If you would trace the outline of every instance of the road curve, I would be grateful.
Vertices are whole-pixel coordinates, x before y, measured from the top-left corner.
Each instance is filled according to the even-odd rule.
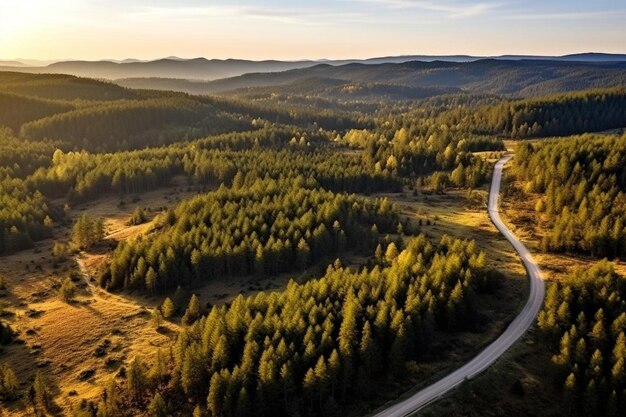
[[[510,159],[509,155],[497,161],[494,169],[488,204],[488,214],[495,226],[506,238],[512,245],[520,257],[527,271],[530,281],[530,288],[529,297],[523,309],[500,336],[470,361],[460,368],[449,374],[440,380],[409,397],[377,413],[374,417],[405,417],[414,413],[446,394],[467,379],[471,379],[482,372],[490,366],[499,358],[522,336],[533,323],[542,306],[545,293],[545,285],[541,277],[540,270],[527,249],[504,224],[499,216],[498,203],[503,167]]]

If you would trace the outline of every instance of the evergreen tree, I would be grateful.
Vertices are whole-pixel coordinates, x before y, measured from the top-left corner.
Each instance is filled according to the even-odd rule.
[[[49,406],[50,396],[46,379],[41,371],[37,371],[33,385],[32,384],[33,400],[34,404],[41,408],[43,410],[47,410]]]
[[[160,308],[163,316],[164,318],[168,319],[172,318],[175,313],[175,309],[174,304],[168,296],[164,301]]]
[[[153,417],[167,417],[170,415],[167,408],[166,404],[160,393],[157,392],[154,396],[150,403],[148,407],[148,413]]]
[[[147,380],[145,366],[139,357],[135,356],[130,363],[129,368],[127,374],[128,375],[127,382],[127,388],[131,396],[136,399],[140,398],[144,392],[146,385]]]

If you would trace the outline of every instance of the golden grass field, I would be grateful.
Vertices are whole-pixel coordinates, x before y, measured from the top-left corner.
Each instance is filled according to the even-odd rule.
[[[99,288],[94,281],[80,274],[82,265],[91,276],[107,256],[112,242],[133,237],[147,231],[151,223],[128,227],[128,221],[136,205],[146,208],[148,215],[152,217],[163,207],[171,207],[183,198],[188,198],[198,191],[176,186],[171,188],[154,191],[142,195],[140,201],[119,206],[119,198],[104,198],[92,203],[75,206],[70,217],[75,218],[84,212],[105,219],[106,240],[91,253],[82,253],[54,267],[51,254],[53,239],[38,242],[34,249],[0,257],[0,271],[7,279],[8,294],[4,301],[15,315],[9,322],[24,343],[7,346],[2,359],[11,365],[19,377],[23,389],[28,386],[38,368],[44,372],[51,387],[60,413],[65,413],[78,398],[94,399],[99,396],[103,382],[113,377],[120,367],[136,355],[151,358],[157,348],[168,344],[175,334],[178,325],[167,323],[158,333],[150,321],[149,307],[159,304],[159,299],[149,304],[127,295],[111,294]],[[73,271],[80,279],[76,284],[78,291],[75,302],[68,304],[60,300],[54,287]],[[10,403],[8,410],[0,410],[0,415],[15,416],[24,415],[24,407],[27,400]],[[69,226],[57,226],[55,232],[56,240],[68,240]],[[93,376],[80,380],[79,375],[84,371],[93,372]],[[94,354],[99,347],[103,347],[104,353]]]

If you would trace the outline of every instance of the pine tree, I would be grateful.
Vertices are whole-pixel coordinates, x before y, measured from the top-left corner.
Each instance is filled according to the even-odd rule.
[[[576,409],[576,397],[578,388],[577,384],[577,380],[575,375],[572,371],[566,379],[564,386],[564,395],[565,403],[569,408],[570,413]]]
[[[303,388],[307,395],[310,399],[310,407],[313,408],[314,397],[315,395],[315,391],[317,384],[315,373],[314,369],[309,368],[304,377],[303,384]]]
[[[201,406],[198,403],[194,409],[192,416],[193,417],[204,417],[204,413]]]
[[[341,364],[338,351],[334,348],[328,360],[328,372],[329,380],[331,388],[331,396],[334,397],[335,395],[335,390],[341,369]]]
[[[172,299],[175,310],[175,311],[179,311],[185,306],[186,300],[186,293],[184,289],[179,285],[176,289]]]
[[[220,416],[222,410],[223,398],[225,390],[224,382],[219,372],[215,372],[211,378],[210,383],[209,389],[209,393],[207,399],[207,407],[212,416]]]
[[[158,282],[158,276],[152,266],[150,266],[147,271],[145,278],[145,287],[153,294],[156,290]]]
[[[49,394],[48,390],[47,383],[41,371],[37,371],[34,382],[32,386],[33,394],[33,402],[44,410],[47,410],[49,405]]]
[[[190,299],[189,303],[182,320],[184,324],[191,324],[200,317],[200,305],[198,297],[194,293]]]
[[[151,401],[148,407],[148,412],[150,416],[155,417],[167,417],[170,415],[165,402],[161,395],[157,392]]]
[[[283,388],[283,401],[286,405],[288,401],[288,396],[292,391],[294,386],[293,373],[291,367],[291,363],[287,362],[281,367],[280,374],[281,383]]]
[[[319,404],[321,408],[325,392],[330,382],[330,378],[328,370],[324,356],[320,356],[315,366],[314,373],[315,371],[315,378],[319,392]]]
[[[398,257],[399,253],[397,247],[394,242],[391,242],[388,246],[385,253],[385,258],[388,263],[391,263]]]
[[[1,385],[4,391],[5,396],[9,399],[15,399],[18,392],[19,384],[17,378],[12,368],[7,365],[4,368],[2,373],[0,373],[1,379]]]
[[[362,334],[359,349],[359,353],[361,361],[363,365],[366,377],[369,378],[373,375],[373,372],[375,367],[375,363],[377,359],[375,351],[375,343],[372,337],[371,327],[369,321],[366,321],[363,326]]]
[[[400,375],[404,369],[404,364],[405,364],[408,352],[407,351],[407,342],[406,331],[404,325],[402,325],[399,330],[396,337],[393,342],[391,347],[389,360],[391,365],[392,371],[395,375]]]
[[[154,386],[158,385],[163,379],[165,375],[165,362],[164,355],[161,349],[158,349],[156,354],[154,363],[150,370],[149,376],[148,377],[152,384]]]
[[[589,382],[583,394],[583,407],[585,415],[591,417],[599,415],[599,403],[598,392],[595,381],[592,378]]]
[[[235,417],[248,417],[252,416],[252,407],[251,402],[245,387],[242,387],[239,392],[235,409]]]
[[[305,269],[308,265],[310,261],[310,250],[309,246],[304,239],[300,239],[300,240],[297,246],[297,262],[299,269]]]
[[[199,395],[202,388],[206,383],[205,367],[201,349],[198,344],[192,344],[185,350],[181,373],[181,384],[185,393],[188,395]]]
[[[135,356],[131,362],[130,361],[129,369],[127,373],[128,376],[127,381],[127,388],[130,394],[133,398],[138,399],[143,393],[146,386],[146,381],[145,366],[139,357]]]
[[[357,340],[356,323],[357,325],[357,317],[359,313],[359,307],[358,300],[351,289],[345,299],[342,314],[342,320],[339,332],[339,351],[343,358],[349,359],[352,357]]]
[[[172,318],[175,313],[175,309],[174,304],[168,296],[164,301],[161,307],[162,314],[164,318],[168,319]]]
[[[152,322],[156,329],[160,329],[163,323],[163,315],[160,308],[156,308],[152,311],[151,316]]]
[[[375,253],[375,259],[381,261],[383,260],[383,252],[381,244],[379,244],[376,246]]]

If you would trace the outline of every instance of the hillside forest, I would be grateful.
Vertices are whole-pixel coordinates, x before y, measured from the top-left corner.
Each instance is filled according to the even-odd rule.
[[[493,250],[497,238],[486,215],[486,196],[494,163],[513,147],[515,156],[506,169],[507,199],[534,203],[526,226],[538,235],[535,250],[545,255],[584,259],[588,267],[564,272],[551,284],[532,339],[554,355],[544,364],[560,397],[551,399],[581,416],[618,416],[626,403],[626,289],[621,262],[626,255],[626,134],[626,94],[619,66],[607,66],[601,77],[578,88],[565,88],[570,66],[559,66],[561,81],[541,95],[541,84],[507,90],[516,71],[500,85],[439,87],[414,84],[408,74],[442,64],[395,65],[387,82],[378,73],[389,68],[320,65],[266,77],[296,77],[277,84],[252,82],[256,75],[219,82],[234,87],[202,95],[163,86],[174,81],[112,82],[59,74],[0,73],[0,415],[69,415],[77,417],[150,416],[361,416],[477,354],[517,312],[514,296],[525,297],[525,281],[515,282],[502,260],[515,252]],[[57,358],[55,348],[74,356],[82,330],[96,344],[77,366]],[[105,332],[86,320],[80,332],[56,324],[64,317],[77,327],[85,313],[115,318]],[[518,63],[517,71],[544,71],[543,64]],[[478,61],[478,67],[513,65]],[[480,229],[468,224],[472,217],[482,220]],[[493,312],[507,303],[506,312]]]

